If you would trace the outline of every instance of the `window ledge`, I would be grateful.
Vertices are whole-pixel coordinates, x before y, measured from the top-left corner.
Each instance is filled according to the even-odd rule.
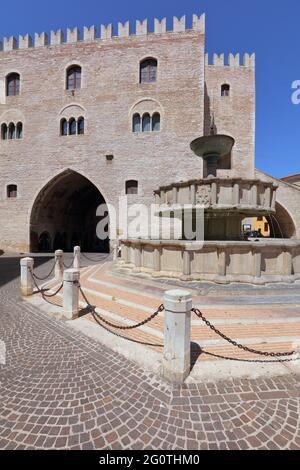
[[[161,131],[152,131],[148,132],[132,132],[132,135],[136,137],[142,137],[157,136],[161,134]]]

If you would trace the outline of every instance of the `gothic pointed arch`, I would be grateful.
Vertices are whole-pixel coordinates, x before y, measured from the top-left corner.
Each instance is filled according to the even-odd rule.
[[[48,235],[47,239],[52,241],[50,252],[60,248],[66,251],[73,251],[73,244],[76,237],[77,244],[81,245],[82,250],[88,252],[109,252],[109,242],[108,233],[109,219],[108,208],[102,217],[97,216],[97,209],[102,204],[107,208],[104,196],[93,182],[85,176],[71,169],[66,169],[54,177],[40,189],[33,203],[30,215],[30,239],[31,251],[35,252],[39,251],[39,241],[42,234],[47,233]],[[97,229],[98,223],[103,219],[107,220],[106,238],[100,239],[97,234]]]

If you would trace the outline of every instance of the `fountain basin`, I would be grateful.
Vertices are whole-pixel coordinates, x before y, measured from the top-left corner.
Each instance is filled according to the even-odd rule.
[[[190,146],[193,152],[198,156],[204,158],[210,158],[211,156],[215,156],[219,158],[223,156],[228,155],[231,151],[236,141],[231,137],[226,135],[214,135],[204,136],[196,139],[192,142]]]
[[[130,239],[121,241],[122,255],[121,266],[127,268],[136,273],[146,273],[155,277],[177,278],[186,281],[208,281],[225,284],[233,282],[255,284],[259,285],[282,282],[294,282],[300,279],[300,241],[286,240],[266,239],[259,242],[251,241],[242,242],[230,241],[213,241],[197,242],[154,240]]]
[[[232,211],[247,216],[262,215],[275,213],[276,193],[278,187],[272,183],[253,179],[229,178],[212,178],[208,179],[201,179],[171,184],[167,186],[161,186],[155,193],[155,203],[161,207],[161,212],[170,210],[178,205],[185,205],[193,207],[205,208],[208,211],[212,211],[216,213],[220,213],[224,211]]]

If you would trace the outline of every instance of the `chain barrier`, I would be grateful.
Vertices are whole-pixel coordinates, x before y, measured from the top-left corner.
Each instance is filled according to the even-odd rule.
[[[45,293],[38,285],[31,269],[29,269],[31,275],[36,289],[37,289],[38,293],[40,293],[43,297],[47,298],[51,298],[56,296],[63,288],[63,283],[61,283],[60,287],[54,293],[50,294],[45,294]]]
[[[38,280],[40,281],[44,281],[48,279],[53,273],[55,269],[56,262],[54,262],[54,264],[50,272],[47,276],[43,277],[41,277],[37,276],[33,271],[32,273],[33,277]]]
[[[100,321],[97,317],[97,314],[94,309],[91,313],[96,323],[109,333],[119,338],[121,338],[131,342],[145,346],[147,346],[159,348],[164,348],[163,344],[152,343],[138,340],[138,339],[125,336],[109,328]]]
[[[64,262],[64,267],[65,269],[69,269],[73,266],[75,258],[73,255],[72,261],[70,265],[66,265]]]
[[[110,256],[110,252],[109,254],[103,253],[104,256],[105,254],[105,256],[101,258],[96,260],[97,259],[93,259],[88,256],[84,253],[81,253],[82,257],[91,262],[96,263],[96,264],[101,262],[102,261],[103,261],[109,257]],[[99,253],[99,255],[102,255],[102,253]]]
[[[199,309],[192,308],[192,312],[200,319],[215,333],[223,339],[235,347],[239,348],[240,350],[265,357],[280,358],[288,357],[291,359],[280,359],[272,361],[263,361],[249,360],[245,360],[245,362],[289,362],[295,360],[291,356],[295,355],[295,351],[289,352],[278,353],[270,352],[265,352],[250,348],[239,343],[233,340],[227,336],[219,330],[208,320],[204,316]],[[230,359],[223,356],[219,356],[225,359]],[[204,351],[202,353],[211,354]],[[242,361],[244,360],[240,359]]]
[[[234,358],[209,352],[201,348],[201,353],[218,359],[222,359],[235,362],[252,363],[261,364],[284,363],[293,362],[298,359],[293,358],[285,359],[266,360],[250,359]]]
[[[96,313],[96,308],[92,305],[91,305],[86,296],[81,286],[79,286],[80,292],[89,309],[90,309],[92,313],[96,315],[98,319],[108,326],[116,329],[125,331],[128,330],[132,330],[138,328],[147,324],[151,321],[162,312],[164,311],[164,306],[160,305],[158,309],[146,319],[143,321],[137,324],[130,326],[120,326],[112,323],[103,318],[97,311]]]

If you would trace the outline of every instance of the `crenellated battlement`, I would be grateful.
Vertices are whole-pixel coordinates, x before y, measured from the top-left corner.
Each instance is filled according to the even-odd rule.
[[[240,54],[233,55],[231,52],[228,56],[227,63],[225,63],[225,55],[223,54],[217,55],[219,54],[213,54],[212,59],[210,58],[208,53],[206,53],[205,60],[206,65],[220,66],[239,67],[241,66],[251,68],[255,68],[255,54],[250,55],[249,53],[244,54],[242,62],[241,59]]]
[[[128,21],[124,23],[119,22],[116,34],[114,34],[113,24],[101,25],[99,29],[99,35],[96,26],[84,27],[82,35],[78,27],[71,29],[67,28],[66,35],[63,30],[51,31],[50,36],[45,32],[34,34],[34,41],[29,34],[22,36],[20,35],[18,39],[12,36],[8,38],[4,37],[3,44],[0,40],[0,51],[7,52],[19,49],[26,49],[36,47],[57,46],[57,45],[80,42],[91,42],[101,40],[107,40],[118,37],[122,38],[134,35],[141,36],[151,34],[178,33],[190,30],[194,30],[204,34],[205,32],[205,13],[199,16],[194,14],[192,20],[192,28],[187,28],[186,19],[185,15],[180,18],[173,17],[173,28],[167,31],[167,22],[166,18],[158,19],[154,18],[154,31],[149,31],[149,24],[147,19],[143,20],[137,20],[135,26],[134,32],[132,32],[130,22]]]

